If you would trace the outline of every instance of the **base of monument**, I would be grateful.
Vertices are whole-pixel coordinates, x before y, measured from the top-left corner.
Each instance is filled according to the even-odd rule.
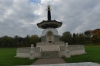
[[[52,43],[52,41],[47,41],[50,43]]]
[[[65,57],[69,58],[74,55],[77,55],[86,54],[85,50],[84,45],[70,45],[66,46],[63,42],[59,42],[51,43],[45,42],[43,43],[42,41],[41,43],[37,43],[37,47],[31,48],[32,47],[29,47],[17,48],[16,56],[14,57],[28,58],[32,57],[35,58],[46,58],[59,57],[65,56]],[[33,53],[32,55],[31,50],[32,49]]]
[[[50,42],[52,43],[44,42],[46,43],[41,42],[39,43],[37,43],[37,47],[39,47],[43,50],[41,51],[59,51],[60,50],[59,47],[61,46],[65,46],[64,42],[52,42],[54,43]]]

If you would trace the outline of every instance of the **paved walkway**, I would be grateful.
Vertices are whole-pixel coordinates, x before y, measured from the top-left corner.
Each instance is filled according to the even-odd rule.
[[[100,64],[96,63],[88,62],[74,63],[67,63],[61,58],[49,58],[45,59],[39,59],[31,65],[27,65],[30,66],[100,66]]]
[[[28,65],[31,66],[100,66],[100,64],[96,63],[88,62],[82,62],[80,63],[68,63],[56,64],[48,64],[36,65]]]
[[[46,64],[56,64],[67,63],[61,58],[49,58],[45,59],[39,59],[35,62],[31,65],[35,65]]]

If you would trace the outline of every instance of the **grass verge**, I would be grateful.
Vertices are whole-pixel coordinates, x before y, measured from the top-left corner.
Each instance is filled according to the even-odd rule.
[[[82,55],[71,56],[71,58],[68,58],[62,57],[67,63],[71,63],[82,62],[93,62],[100,63],[100,45],[87,45],[86,44],[85,49],[87,53]]]
[[[28,58],[18,58],[14,57],[16,54],[16,48],[0,48],[0,66],[8,66],[21,65],[29,65],[36,61],[37,59],[38,58],[31,60]]]

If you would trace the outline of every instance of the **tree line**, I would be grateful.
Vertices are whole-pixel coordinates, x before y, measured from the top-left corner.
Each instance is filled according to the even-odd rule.
[[[28,35],[25,37],[24,38],[16,35],[15,37],[11,37],[7,36],[0,37],[0,47],[30,47],[32,43],[33,44],[34,44],[35,47],[36,45],[36,43],[40,41],[40,37],[37,36],[39,35],[32,35],[30,36]]]
[[[100,29],[97,29],[93,30],[88,30],[83,33],[74,33],[72,34],[68,31],[65,32],[61,35],[63,36],[60,36],[59,40],[62,41],[64,41],[66,43],[67,42],[69,44],[100,44]],[[22,37],[15,35],[17,36],[12,37],[6,36],[0,37],[0,47],[30,47],[32,43],[33,44],[34,44],[35,47],[37,42],[41,42],[41,37],[40,37],[37,35],[30,35],[32,36],[27,35],[26,37]]]
[[[100,44],[100,29],[97,29],[93,30],[88,30],[83,33],[74,33],[72,34],[68,31],[64,32],[62,36],[61,35],[60,40],[64,41],[66,43],[67,42],[69,44]]]

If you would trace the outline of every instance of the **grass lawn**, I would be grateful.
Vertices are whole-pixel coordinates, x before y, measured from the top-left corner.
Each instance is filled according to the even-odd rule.
[[[20,65],[29,65],[33,63],[33,62],[37,60],[37,59],[30,60],[29,58],[18,58],[14,57],[16,54],[16,48],[0,48],[0,66],[7,66]],[[68,63],[82,62],[95,62],[100,63],[100,45],[86,45],[85,48],[87,53],[82,55],[71,56],[71,58],[67,58],[63,57],[64,60]]]
[[[80,62],[93,62],[100,63],[100,45],[86,45],[85,48],[87,53],[82,55],[71,56],[71,58],[68,58],[62,57],[67,63],[71,63]]]
[[[14,57],[16,54],[16,48],[0,48],[0,66],[8,66],[21,65],[27,65],[31,64],[35,61],[38,59],[29,60],[31,59],[28,58],[18,58]]]

